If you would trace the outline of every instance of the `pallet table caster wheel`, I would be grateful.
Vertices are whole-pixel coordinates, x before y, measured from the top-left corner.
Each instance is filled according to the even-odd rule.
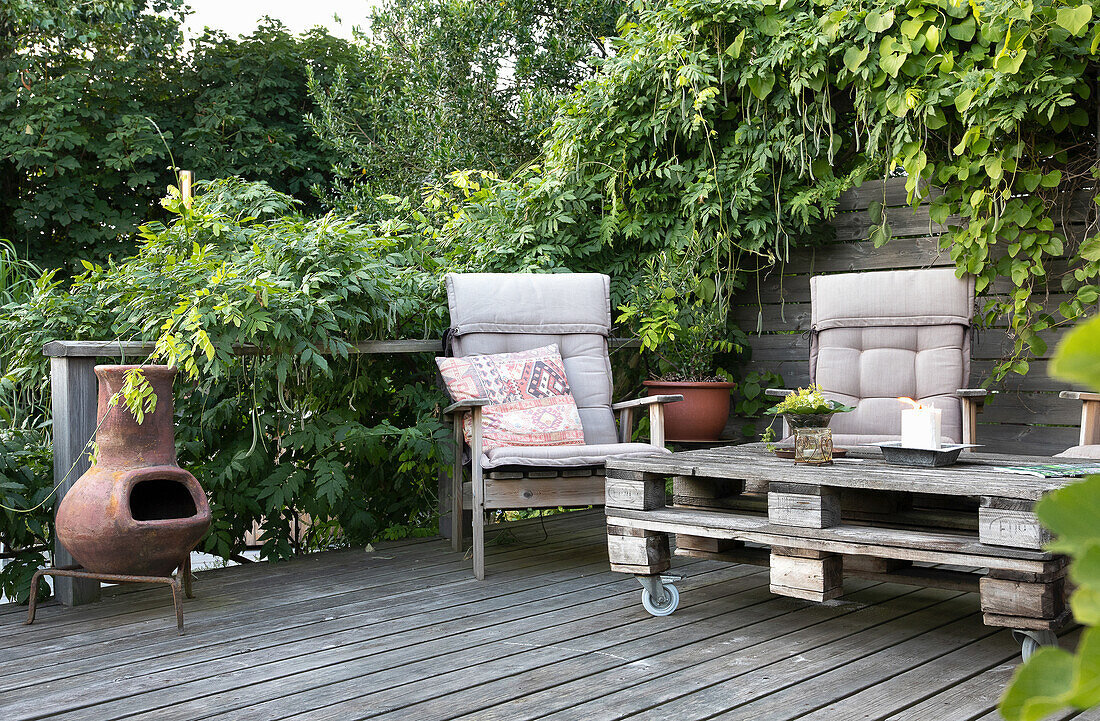
[[[1014,630],[1012,633],[1014,638],[1021,644],[1021,653],[1022,659],[1025,663],[1041,646],[1058,646],[1058,641],[1057,636],[1051,631],[1047,630],[1043,631],[1025,630]]]
[[[653,575],[655,576],[636,576],[643,587],[641,597],[643,608],[653,616],[666,616],[672,614],[679,605],[679,592],[672,583],[679,578],[674,577]]]

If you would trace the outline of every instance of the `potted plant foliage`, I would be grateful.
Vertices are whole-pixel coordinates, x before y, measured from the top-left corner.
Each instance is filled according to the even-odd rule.
[[[716,285],[713,280],[685,272],[670,271],[665,261],[651,265],[644,281],[634,286],[627,302],[619,306],[618,322],[632,324],[637,330],[643,351],[651,356],[651,378],[643,383],[649,395],[680,394],[685,400],[665,406],[666,438],[671,441],[717,441],[727,422],[730,411],[730,397],[734,384],[716,373],[715,354],[733,351],[734,344],[727,339],[724,305],[716,296]]]
[[[825,398],[818,384],[812,384],[807,388],[800,388],[790,393],[778,404],[765,412],[770,414],[783,416],[791,429],[804,428],[823,428],[828,426],[834,414],[852,411],[853,407]]]

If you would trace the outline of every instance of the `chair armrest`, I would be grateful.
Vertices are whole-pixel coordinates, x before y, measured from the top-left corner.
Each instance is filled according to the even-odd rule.
[[[450,415],[475,408],[479,408],[491,404],[490,399],[478,398],[476,399],[467,399],[456,402],[448,406],[442,411],[443,415]]]
[[[785,397],[793,393],[798,392],[793,389],[768,388],[764,392],[766,396],[777,397]]]
[[[611,406],[612,410],[619,415],[619,442],[625,443],[630,441],[632,434],[634,408],[647,408],[649,412],[650,424],[650,442],[660,447],[664,447],[664,404],[671,403],[684,400],[682,395],[654,395],[617,403]]]
[[[1060,398],[1074,400],[1079,400],[1083,402],[1100,402],[1100,393],[1085,392],[1079,391],[1061,391],[1059,395]]]
[[[954,395],[962,401],[962,442],[966,444],[977,444],[977,415],[983,411],[985,401],[988,396],[998,393],[997,391],[980,388],[957,389]]]
[[[612,404],[610,408],[614,411],[620,411],[626,409],[681,401],[684,399],[682,395],[656,395],[654,396],[648,396],[621,402]]]
[[[1063,391],[1058,395],[1062,398],[1081,401],[1081,419],[1079,445],[1084,446],[1100,444],[1100,393],[1076,391]]]

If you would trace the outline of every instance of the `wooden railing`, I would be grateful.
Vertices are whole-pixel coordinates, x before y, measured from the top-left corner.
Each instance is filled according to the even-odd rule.
[[[50,358],[54,456],[53,467],[58,503],[72,485],[89,467],[86,445],[93,436],[97,423],[97,381],[93,370],[98,358],[143,361],[154,351],[154,343],[128,341],[76,341],[58,340],[44,344],[43,353]],[[375,355],[429,353],[439,353],[443,349],[439,339],[416,339],[412,340],[368,341],[355,344],[356,352]],[[65,605],[79,605],[99,598],[99,584],[95,581],[60,577],[55,580],[55,596]],[[73,559],[59,542],[54,541],[54,566],[73,564]],[[239,350],[242,354],[256,353],[255,347],[242,346]]]
[[[58,340],[43,345],[43,354],[50,357],[54,455],[53,467],[58,501],[89,467],[86,445],[93,438],[97,422],[97,382],[93,369],[98,359],[115,359],[138,362],[145,360],[155,349],[154,343],[135,341],[80,341]],[[365,341],[355,344],[355,352],[367,355],[441,354],[443,342],[439,339]],[[76,605],[96,600],[99,595],[99,584],[95,581],[60,577],[55,580],[55,595],[63,604]],[[54,543],[54,565],[73,564],[73,559],[59,542]],[[638,347],[637,339],[610,338],[609,345],[615,348]],[[236,351],[244,356],[259,352],[255,346],[241,346]],[[441,488],[445,486],[445,479],[440,479]]]

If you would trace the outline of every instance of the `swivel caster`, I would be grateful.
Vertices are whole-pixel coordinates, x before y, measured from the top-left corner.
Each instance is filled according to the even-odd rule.
[[[642,606],[653,616],[666,616],[672,614],[679,605],[679,592],[673,584],[680,577],[668,576],[644,576],[640,575],[636,577],[643,587],[641,594]]]
[[[1058,638],[1052,631],[1048,630],[1037,631],[1035,630],[1012,630],[1013,638],[1021,643],[1021,655],[1024,662],[1028,661],[1031,656],[1042,646],[1058,646]]]

